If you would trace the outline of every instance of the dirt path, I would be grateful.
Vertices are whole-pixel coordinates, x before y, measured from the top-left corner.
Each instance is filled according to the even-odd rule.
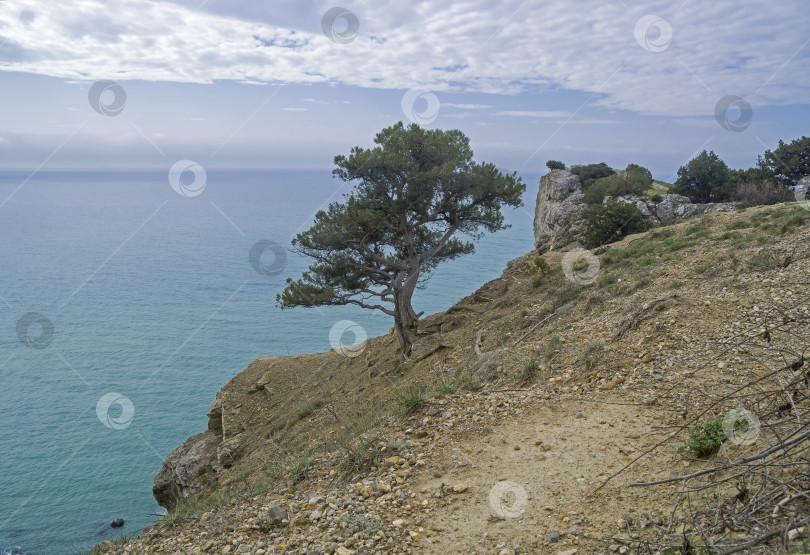
[[[494,553],[516,549],[521,552],[556,553],[578,548],[578,553],[590,553],[605,547],[604,535],[612,529],[619,533],[617,523],[626,514],[635,518],[642,514],[654,521],[660,518],[666,492],[645,489],[619,490],[629,480],[620,474],[594,496],[594,491],[609,477],[658,439],[648,424],[658,419],[654,409],[620,404],[568,400],[561,402],[537,401],[519,417],[495,427],[488,434],[451,440],[436,450],[444,453],[442,467],[421,474],[412,486],[435,508],[426,520],[424,552],[438,554],[467,552]],[[655,479],[660,468],[671,467],[672,461],[664,452],[634,464],[633,479]],[[456,493],[452,488],[459,484],[467,485],[467,491]]]

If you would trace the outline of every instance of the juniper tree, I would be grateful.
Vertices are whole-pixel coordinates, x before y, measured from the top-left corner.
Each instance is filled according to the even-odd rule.
[[[485,231],[493,232],[506,228],[501,210],[502,205],[518,207],[526,187],[516,173],[504,174],[491,163],[475,163],[468,139],[460,130],[427,130],[415,124],[406,127],[400,122],[376,134],[374,148],[353,147],[348,156],[335,156],[333,175],[345,182],[355,182],[354,187],[343,202],[336,202],[316,214],[313,225],[293,240],[293,250],[314,260],[299,280],[287,279],[287,287],[276,297],[281,308],[333,305],[354,305],[392,315],[403,358],[410,355],[420,316],[412,307],[412,297],[418,285],[424,284],[433,269],[442,262],[474,251],[474,243]]]

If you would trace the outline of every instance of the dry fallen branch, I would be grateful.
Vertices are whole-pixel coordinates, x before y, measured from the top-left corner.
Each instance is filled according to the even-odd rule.
[[[558,317],[567,309],[569,305],[565,305],[560,307],[552,313],[547,316],[539,322],[533,326],[519,339],[513,344],[514,347],[524,340],[532,333],[544,324]]]
[[[751,424],[757,432],[748,440],[737,441],[727,429],[719,453],[715,459],[702,459],[711,466],[684,475],[632,483],[627,487],[659,487],[665,484],[676,484],[668,525],[658,531],[669,534],[677,522],[683,523],[682,536],[701,538],[702,547],[687,541],[684,553],[696,553],[704,547],[721,554],[773,552],[775,545],[762,546],[758,552],[754,547],[780,538],[782,549],[788,549],[787,533],[810,522],[804,515],[810,513],[810,378],[806,363],[810,342],[810,313],[806,310],[810,297],[792,298],[778,306],[776,296],[765,293],[766,301],[775,305],[759,311],[752,321],[733,330],[732,337],[720,339],[707,338],[693,356],[702,361],[696,371],[711,372],[716,361],[736,360],[750,374],[740,374],[741,381],[726,378],[715,386],[690,390],[681,384],[673,384],[671,393],[682,421],[665,427],[676,430],[636,457],[616,473],[605,480],[596,491],[641,459],[681,438],[688,428],[701,425],[732,409],[745,409],[746,431]],[[645,306],[623,320],[616,335],[621,337],[674,300],[670,297]]]
[[[650,317],[655,313],[679,304],[682,302],[678,294],[674,294],[648,303],[625,319],[620,323],[617,331],[613,338],[614,341],[621,339],[630,331],[638,326],[640,322]]]

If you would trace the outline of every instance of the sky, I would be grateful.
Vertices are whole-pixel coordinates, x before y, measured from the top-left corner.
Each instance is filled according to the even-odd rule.
[[[673,182],[678,168],[704,149],[713,150],[732,167],[749,168],[765,150],[810,133],[810,12],[805,1],[714,0],[646,1],[622,0],[489,0],[385,2],[378,0],[239,0],[63,0],[56,2],[1,0],[0,5],[0,168],[33,171],[69,169],[168,169],[183,159],[207,168],[332,168],[334,155],[345,154],[354,146],[372,147],[374,134],[398,121],[443,129],[461,129],[470,139],[476,158],[519,173],[543,173],[550,158],[572,165],[604,161],[619,169],[632,162],[649,167],[656,178]]]

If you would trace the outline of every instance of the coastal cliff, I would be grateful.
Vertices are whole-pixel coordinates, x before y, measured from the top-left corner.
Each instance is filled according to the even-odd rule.
[[[761,330],[781,349],[800,351],[808,345],[808,296],[794,276],[810,273],[810,212],[795,203],[731,213],[714,213],[625,238],[598,251],[596,275],[584,282],[565,274],[565,252],[549,251],[542,256],[550,268],[544,271],[532,252],[509,263],[502,274],[444,312],[424,318],[411,360],[399,366],[396,339],[391,334],[368,340],[359,356],[347,357],[337,351],[289,357],[260,357],[222,388],[210,407],[208,429],[171,452],[155,480],[155,496],[170,512],[165,524],[148,530],[126,547],[107,545],[104,552],[193,553],[392,553],[405,551],[427,553],[483,552],[514,553],[632,552],[640,539],[660,546],[697,533],[692,514],[676,506],[677,491],[666,487],[628,489],[630,484],[695,471],[694,464],[671,448],[685,440],[687,427],[702,423],[711,412],[734,409],[736,396],[756,394],[746,384],[766,387],[764,369],[785,367],[784,351],[768,349]],[[776,377],[803,380],[801,361]],[[728,537],[739,544],[753,539],[754,531],[739,531]],[[733,483],[719,489],[722,499],[734,500]],[[793,508],[773,524],[788,523]],[[794,397],[803,411],[808,399]],[[740,453],[729,445],[728,456]],[[794,539],[808,532],[794,530]]]
[[[569,250],[583,230],[583,224],[580,212],[585,206],[583,199],[583,185],[579,177],[567,169],[554,169],[541,178],[536,199],[534,226],[535,247],[540,254],[552,250]],[[620,196],[616,199],[621,202],[632,203],[637,206],[645,220],[653,227],[667,226],[684,219],[714,213],[735,211],[734,203],[693,204],[686,196],[674,194],[662,194],[659,199],[633,195]]]

